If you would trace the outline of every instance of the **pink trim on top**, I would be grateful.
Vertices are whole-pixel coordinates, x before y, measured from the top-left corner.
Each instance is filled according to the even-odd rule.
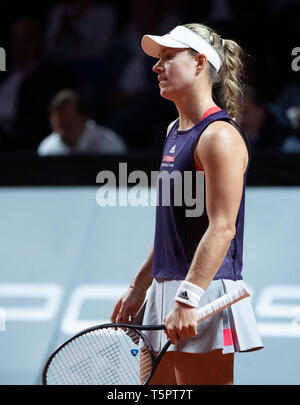
[[[233,339],[231,330],[230,328],[228,329],[224,329],[223,332],[223,342],[224,346],[228,346],[233,345]]]
[[[221,108],[216,106],[209,108],[203,115],[200,120],[201,121],[205,118],[219,111],[221,111]],[[194,163],[194,168],[195,166],[196,171],[203,171],[204,173],[204,169],[201,168],[196,165],[196,163]]]
[[[216,106],[209,108],[203,115],[200,120],[201,121],[208,116],[213,114],[219,111],[221,111],[221,108]]]

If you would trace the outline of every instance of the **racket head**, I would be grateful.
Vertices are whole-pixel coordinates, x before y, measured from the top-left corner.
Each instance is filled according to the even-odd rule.
[[[66,341],[55,350],[48,359],[44,367],[42,375],[42,385],[146,385],[153,374],[155,362],[155,355],[152,347],[147,337],[142,332],[143,329],[152,330],[160,330],[164,328],[164,325],[147,326],[146,328],[140,325],[131,325],[122,323],[114,324],[108,324],[98,325],[80,332]]]

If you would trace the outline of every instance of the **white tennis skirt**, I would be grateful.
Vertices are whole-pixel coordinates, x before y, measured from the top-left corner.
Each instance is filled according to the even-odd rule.
[[[247,297],[228,308],[198,324],[197,335],[184,340],[176,345],[171,345],[169,351],[180,351],[190,353],[206,353],[220,348],[224,354],[231,353],[252,351],[262,349],[263,345],[257,326],[251,301],[251,297]],[[174,297],[181,282],[180,280],[161,280],[153,279],[152,285],[147,293],[147,298],[145,303],[137,315],[133,323],[145,324],[162,324],[165,316],[171,311],[175,303]],[[203,306],[231,291],[238,285],[244,284],[243,280],[234,281],[230,280],[221,279],[212,281],[200,300],[199,307]],[[166,342],[167,338],[163,331],[148,331],[144,333],[149,339],[154,351],[159,352]]]

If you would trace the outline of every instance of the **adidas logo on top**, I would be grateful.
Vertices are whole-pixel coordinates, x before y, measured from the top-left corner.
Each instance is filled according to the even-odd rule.
[[[183,291],[179,293],[178,297],[186,300],[190,300],[189,299],[188,295],[186,291]]]
[[[175,153],[176,143],[169,151],[169,153]]]

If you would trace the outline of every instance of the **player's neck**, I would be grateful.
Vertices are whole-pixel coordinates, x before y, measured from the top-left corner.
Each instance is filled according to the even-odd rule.
[[[188,99],[176,106],[178,111],[179,117],[179,130],[185,130],[190,128],[197,124],[205,113],[209,108],[218,106],[213,100],[211,96],[208,96],[204,98],[192,99],[193,98]]]

